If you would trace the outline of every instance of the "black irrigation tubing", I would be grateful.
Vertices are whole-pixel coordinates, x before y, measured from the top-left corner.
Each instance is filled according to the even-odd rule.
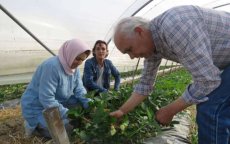
[[[19,19],[18,21],[8,10],[7,12],[7,8],[6,10],[0,3],[0,9],[7,15],[16,23],[25,31],[34,39],[48,51],[54,56],[55,56],[55,53],[53,52],[42,42],[31,32],[20,22],[19,23]]]

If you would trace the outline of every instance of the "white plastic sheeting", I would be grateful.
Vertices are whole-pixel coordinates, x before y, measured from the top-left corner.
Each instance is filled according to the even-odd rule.
[[[42,0],[21,0],[17,1],[11,0],[1,0],[0,4],[6,9],[50,49],[56,53],[60,46],[65,40],[77,37],[82,39],[88,43],[92,48],[95,41],[99,39],[107,41],[109,36],[109,31],[112,27],[115,21],[122,17],[128,16],[135,12],[140,7],[148,1],[146,0],[112,0],[108,1],[104,0],[91,1],[83,0],[66,0],[68,1],[60,0],[48,0],[50,1]],[[0,74],[2,83],[11,83],[12,79],[16,83],[20,81],[26,82],[20,79],[29,79],[27,74],[31,75],[39,63],[40,63],[45,59],[51,56],[47,51],[32,38],[2,11],[0,11],[0,69],[1,67]],[[123,66],[129,64],[129,57],[126,55],[121,55],[118,51],[113,51],[109,56],[113,61],[115,65],[119,67],[119,62]],[[115,55],[116,52],[120,54],[119,59]],[[133,67],[136,62],[129,66]],[[114,56],[113,59],[110,55],[114,55]],[[11,78],[7,79],[10,74]],[[16,78],[20,78],[17,81]],[[123,67],[120,68],[122,71]]]
[[[142,16],[151,19],[168,9],[174,6],[192,4],[212,8],[223,5],[219,9],[221,10],[230,11],[229,0],[178,0],[47,0],[0,0],[0,4],[5,8],[52,51],[56,53],[60,46],[65,40],[77,37],[87,42],[92,47],[96,40],[101,39],[106,41],[110,40],[113,32],[113,27],[120,18],[133,15]],[[0,84],[23,82],[27,82],[36,68],[44,59],[53,56],[47,51],[22,29],[2,11],[0,11]],[[112,40],[109,45],[109,49],[110,53],[108,58],[111,59],[121,72],[136,68],[135,67],[137,59],[131,61],[128,55],[122,55],[114,46]],[[142,67],[142,59],[139,66]],[[12,79],[7,79],[10,75]],[[137,11],[143,7],[143,10]],[[85,65],[81,65],[81,69]]]

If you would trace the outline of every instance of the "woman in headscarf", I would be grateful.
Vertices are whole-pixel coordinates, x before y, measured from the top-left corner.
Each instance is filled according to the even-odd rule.
[[[33,134],[38,132],[42,136],[47,137],[51,137],[48,130],[45,120],[43,116],[42,111],[48,108],[54,107],[58,107],[61,117],[65,125],[68,125],[67,113],[68,109],[67,106],[76,106],[80,104],[83,108],[87,108],[89,99],[85,98],[86,91],[82,83],[79,69],[77,67],[90,55],[90,50],[87,44],[78,39],[73,39],[67,41],[63,44],[59,50],[58,56],[51,57],[45,61],[39,66],[34,74],[32,79],[30,83],[22,96],[21,101],[22,114],[25,120],[25,131],[27,136],[31,136]]]

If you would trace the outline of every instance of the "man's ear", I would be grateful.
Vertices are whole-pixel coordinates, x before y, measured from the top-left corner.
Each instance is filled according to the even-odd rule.
[[[134,33],[135,32],[139,34],[140,34],[144,31],[143,30],[140,26],[136,26],[134,29]]]

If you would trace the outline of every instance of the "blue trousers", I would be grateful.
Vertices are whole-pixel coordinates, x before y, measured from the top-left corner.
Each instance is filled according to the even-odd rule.
[[[196,118],[198,126],[198,143],[201,144],[230,144],[230,66],[229,66],[222,72],[221,77],[222,81],[219,87],[217,88],[212,92],[208,95],[209,100],[205,102],[201,103],[197,105],[197,116]]]

